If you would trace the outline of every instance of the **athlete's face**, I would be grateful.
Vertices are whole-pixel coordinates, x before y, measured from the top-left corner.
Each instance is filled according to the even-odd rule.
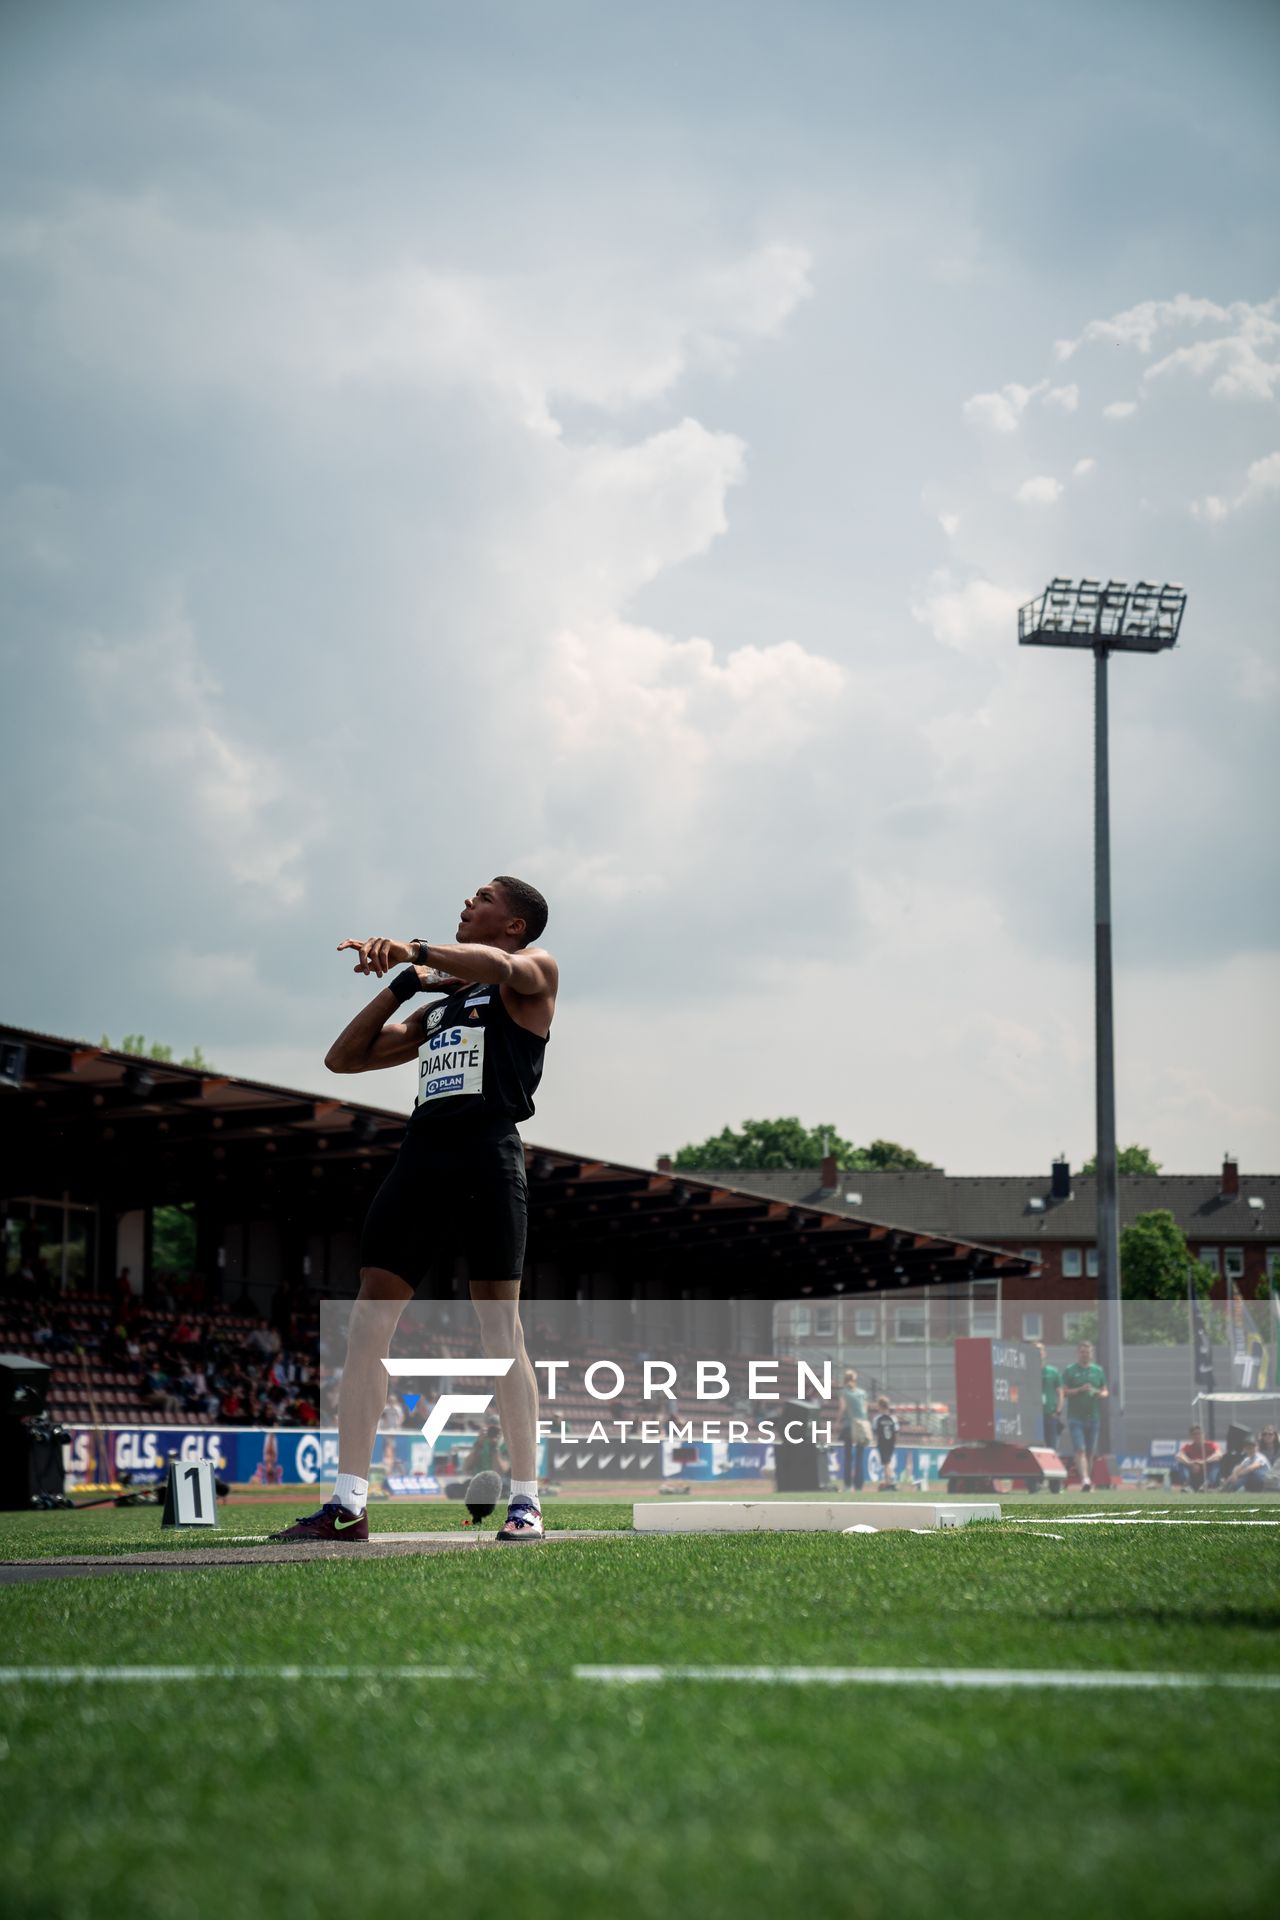
[[[459,943],[496,944],[512,936],[512,923],[516,920],[501,888],[491,881],[480,888],[467,899],[458,925],[457,938]]]

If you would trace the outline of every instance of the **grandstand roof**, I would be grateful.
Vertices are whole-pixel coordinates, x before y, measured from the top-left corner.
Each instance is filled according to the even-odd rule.
[[[0,1024],[0,1163],[5,1167],[5,1197],[97,1199],[121,1209],[195,1199],[242,1214],[252,1209],[330,1225],[357,1225],[401,1141],[406,1117],[399,1112],[137,1056],[71,1039]],[[658,1273],[673,1292],[761,1296],[783,1291],[820,1294],[1026,1273],[1026,1262],[951,1233],[920,1230],[905,1211],[880,1218],[812,1195],[759,1193],[741,1176],[675,1175],[526,1143],[533,1251],[562,1268],[626,1284],[629,1276]]]

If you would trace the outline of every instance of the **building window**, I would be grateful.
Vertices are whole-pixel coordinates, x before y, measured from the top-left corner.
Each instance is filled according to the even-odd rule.
[[[1079,1278],[1082,1273],[1082,1253],[1080,1248],[1076,1247],[1063,1248],[1062,1257],[1062,1273],[1065,1278]]]
[[[1274,1284],[1280,1276],[1280,1247],[1271,1247],[1266,1250],[1266,1267],[1268,1275]]]
[[[1082,1328],[1095,1317],[1084,1312],[1066,1312],[1063,1317],[1063,1337],[1066,1342],[1078,1342],[1082,1335]],[[1089,1337],[1087,1333],[1082,1337]]]
[[[1099,1269],[1099,1256],[1096,1248],[1089,1248],[1086,1255],[1086,1268],[1088,1277],[1094,1278],[1098,1277]]]
[[[832,1305],[819,1305],[814,1310],[814,1332],[817,1337],[834,1337],[836,1329],[836,1308]]]
[[[1022,1337],[1024,1341],[1037,1342],[1043,1339],[1043,1314],[1039,1311],[1025,1312],[1022,1316]]]
[[[1043,1249],[1038,1246],[1025,1246],[1019,1250],[1020,1256],[1030,1264],[1032,1271],[1037,1273],[1041,1271],[1043,1264]]]
[[[1203,1246],[1199,1251],[1197,1258],[1203,1264],[1211,1268],[1216,1275],[1220,1270],[1220,1250],[1215,1246]]]
[[[878,1311],[875,1307],[858,1306],[854,1313],[854,1336],[862,1339],[874,1338],[878,1330]]]
[[[793,1338],[806,1338],[810,1336],[812,1328],[812,1312],[808,1306],[797,1306],[792,1309],[791,1321]]]
[[[922,1304],[900,1306],[895,1311],[895,1341],[901,1343],[925,1341],[927,1336],[926,1318],[928,1309]]]
[[[1242,1248],[1227,1247],[1224,1252],[1225,1277],[1230,1280],[1239,1281],[1243,1279],[1245,1270],[1244,1253]]]
[[[974,1281],[971,1286],[970,1305],[970,1332],[972,1336],[987,1337],[998,1337],[1000,1333],[1000,1311],[998,1281]]]

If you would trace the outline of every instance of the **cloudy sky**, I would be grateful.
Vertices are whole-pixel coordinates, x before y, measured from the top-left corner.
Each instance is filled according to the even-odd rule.
[[[325,1072],[324,1049],[370,991],[333,949],[345,934],[451,937],[464,894],[497,871],[526,875],[547,893],[564,985],[532,1140],[641,1162],[745,1116],[793,1112],[861,1141],[889,1134],[956,1172],[1025,1172],[1092,1151],[1091,661],[1016,645],[1016,608],[1056,572],[1184,581],[1191,597],[1179,649],[1111,666],[1119,1129],[1177,1172],[1210,1168],[1230,1148],[1255,1172],[1280,1165],[1277,541],[1280,524],[1279,14],[1263,0],[971,0],[874,7],[859,0],[654,0],[640,9],[573,0],[176,2],[9,0],[0,20],[0,500],[5,938],[0,1019],[88,1038],[141,1030],[236,1073],[408,1107],[412,1068],[352,1083]]]

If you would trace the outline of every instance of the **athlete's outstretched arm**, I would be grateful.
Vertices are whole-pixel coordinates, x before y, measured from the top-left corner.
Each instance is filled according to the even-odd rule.
[[[534,995],[554,992],[558,982],[558,965],[547,951],[537,948],[512,952],[476,943],[443,945],[432,942],[423,955],[427,964],[418,968],[425,987],[433,984],[432,971],[466,984],[505,984],[518,993]],[[345,939],[337,950],[355,949],[359,956],[355,971],[381,976],[393,966],[412,961],[420,944],[380,937],[366,940]]]
[[[558,984],[558,966],[552,955],[539,947],[511,952],[479,944],[437,944],[433,942],[426,949],[424,957],[428,965],[468,983],[509,985],[516,993],[531,995],[554,993]]]

